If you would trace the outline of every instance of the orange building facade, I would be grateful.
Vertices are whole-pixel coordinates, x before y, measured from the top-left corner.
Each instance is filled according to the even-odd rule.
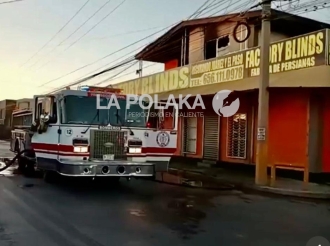
[[[147,76],[114,85],[129,94],[157,94],[159,98],[166,101],[169,95],[174,95],[176,99],[181,95],[191,95],[188,101],[191,106],[197,95],[201,95],[206,108],[189,109],[185,107],[179,110],[179,121],[176,156],[205,160],[211,163],[228,163],[255,164],[256,156],[258,105],[258,93],[260,50],[258,46],[259,24],[255,22],[251,25],[250,37],[244,45],[233,42],[232,34],[229,35],[230,45],[218,48],[216,57],[207,58],[207,35],[214,29],[221,30],[217,27],[232,25],[229,34],[236,24],[234,17],[228,23],[228,15],[200,21],[196,20],[183,22],[164,35],[171,44],[171,38],[181,37],[182,46],[177,53],[173,51],[173,44],[170,45],[173,52],[165,52],[169,57],[158,57],[156,61],[165,63],[165,72]],[[290,167],[301,167],[313,173],[330,173],[330,84],[329,47],[330,30],[318,28],[324,23],[312,22],[307,25],[301,17],[294,17],[289,21],[285,22],[285,26],[294,28],[292,23],[301,22],[309,32],[295,33],[288,36],[289,31],[285,29],[286,37],[280,40],[281,32],[272,30],[272,41],[270,52],[269,124],[267,136],[268,146],[268,166],[279,165]],[[237,93],[240,103],[239,111],[231,117],[221,117],[212,108],[213,97],[219,90],[231,90]],[[157,45],[161,38],[145,50],[138,54],[136,58],[155,61],[157,54],[164,53]],[[261,15],[258,11],[249,14],[248,22]],[[221,34],[215,43],[219,47],[219,40],[223,42],[225,34]],[[204,29],[197,40],[195,29]],[[171,128],[171,118],[167,118],[170,124],[165,124],[165,128]],[[197,42],[204,55],[197,51]],[[281,22],[271,26],[284,26]],[[165,50],[170,48],[165,46]]]
[[[330,126],[329,122],[330,118],[330,88],[326,90],[299,88],[271,88],[270,92],[268,145],[269,149],[269,166],[276,164],[299,167],[308,167],[311,173],[330,172]],[[197,109],[194,114],[190,109],[182,110],[179,119],[178,136],[182,137],[178,139],[176,155],[218,162],[249,164],[255,164],[256,158],[257,125],[258,109],[258,90],[246,92],[239,92],[240,108],[235,116],[227,118],[220,117],[215,113],[210,105],[206,105],[206,110]],[[212,97],[204,96],[203,101],[207,104],[212,103]]]

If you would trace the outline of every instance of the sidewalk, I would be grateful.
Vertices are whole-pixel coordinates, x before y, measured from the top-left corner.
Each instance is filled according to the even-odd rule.
[[[197,188],[226,190],[231,189],[243,189],[252,191],[256,191],[295,197],[318,199],[330,199],[330,185],[324,185],[313,183],[304,184],[302,181],[278,177],[274,185],[260,186],[255,185],[254,176],[254,172],[250,172],[238,170],[230,170],[222,168],[212,167],[214,168],[201,168],[188,163],[178,162],[170,163],[170,168],[168,173],[158,174],[156,178],[157,180],[162,182],[180,185],[184,185]]]

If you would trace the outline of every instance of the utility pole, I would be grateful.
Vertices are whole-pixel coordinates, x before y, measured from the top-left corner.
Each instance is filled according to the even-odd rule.
[[[139,68],[136,72],[137,75],[138,73],[140,79],[142,77],[143,67],[143,61],[141,60],[139,60]]]
[[[271,0],[261,0],[262,8],[262,24],[261,28],[260,69],[259,93],[258,110],[257,149],[256,162],[256,166],[255,183],[258,185],[266,185],[268,180],[267,174],[268,158],[268,138],[269,104],[269,94],[268,90],[269,84],[269,65],[270,41],[271,29],[270,31]]]

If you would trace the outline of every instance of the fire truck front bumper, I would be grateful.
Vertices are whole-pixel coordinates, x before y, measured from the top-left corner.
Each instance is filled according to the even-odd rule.
[[[57,169],[58,173],[64,176],[88,176],[92,177],[99,176],[106,177],[104,176],[115,177],[153,177],[155,174],[155,165],[152,163],[140,163],[127,161],[123,160],[105,161],[89,161],[61,160],[58,164]]]

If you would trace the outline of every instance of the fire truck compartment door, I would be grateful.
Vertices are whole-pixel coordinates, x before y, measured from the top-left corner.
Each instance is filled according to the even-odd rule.
[[[46,132],[39,133],[35,132],[32,138],[32,144],[36,154],[37,160],[37,167],[41,169],[50,170],[56,170],[56,166],[54,160],[58,159],[59,151],[60,151],[59,146],[59,127],[58,123],[49,122]],[[56,115],[57,117],[57,121],[59,120],[57,114],[58,110],[58,105],[54,97],[49,96],[45,95],[40,95],[38,96],[34,96],[35,100],[35,113],[34,115],[35,119],[39,117],[42,111],[49,113],[56,121]]]

